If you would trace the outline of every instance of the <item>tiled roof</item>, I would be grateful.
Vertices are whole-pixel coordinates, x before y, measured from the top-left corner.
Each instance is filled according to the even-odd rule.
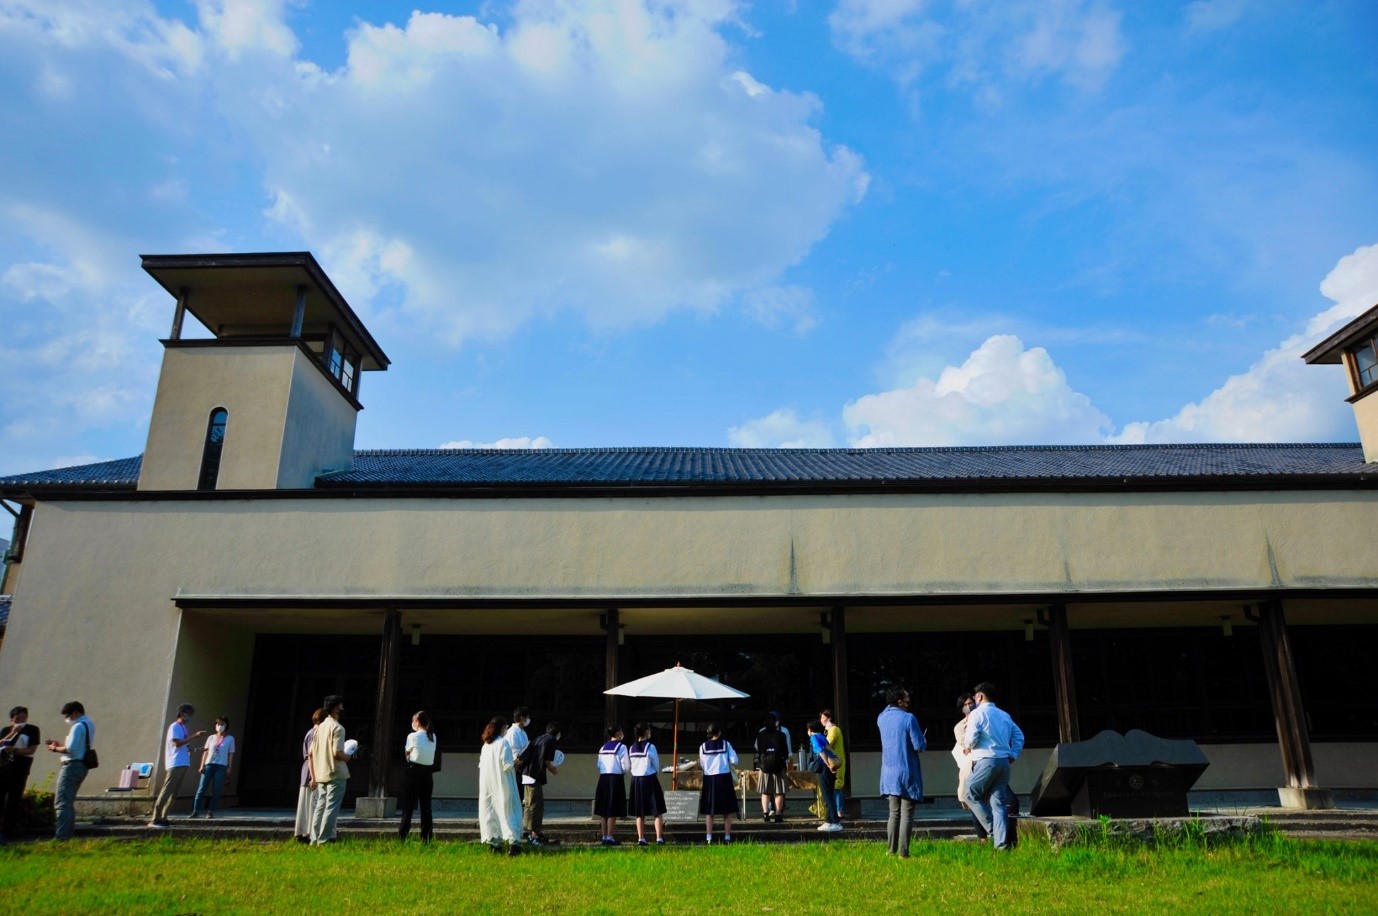
[[[1378,466],[1365,464],[1358,444],[1248,445],[1197,445],[960,447],[956,448],[815,449],[642,448],[507,450],[386,450],[357,452],[353,469],[320,476],[318,487],[393,486],[397,487],[498,486],[598,486],[836,484],[1000,480],[1008,481],[1061,479],[1121,481],[1125,479],[1299,477],[1376,474]]]
[[[512,450],[488,449],[357,450],[353,469],[323,474],[316,482],[320,489],[396,488],[648,487],[836,485],[1068,481],[1118,483],[1187,480],[1306,482],[1318,480],[1374,483],[1378,478],[1378,465],[1365,464],[1359,444],[1233,444],[1034,446],[843,449],[616,448]],[[136,487],[142,458],[133,458],[0,478],[0,490],[31,488],[123,489]]]
[[[86,486],[98,488],[136,487],[140,471],[142,456],[43,471],[0,477],[0,488],[35,486],[43,487]]]

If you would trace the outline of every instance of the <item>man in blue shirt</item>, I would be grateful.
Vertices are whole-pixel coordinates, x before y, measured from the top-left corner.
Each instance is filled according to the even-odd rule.
[[[926,739],[915,717],[909,712],[910,696],[906,689],[893,685],[887,692],[887,707],[879,716],[877,722],[882,744],[879,793],[886,797],[889,809],[887,825],[887,852],[908,858],[914,807],[923,797],[922,775],[918,755],[926,749]]]
[[[966,801],[983,829],[991,835],[997,849],[1010,850],[1015,843],[1009,834],[1008,800],[1011,763],[1019,757],[1024,745],[1024,735],[1008,714],[994,704],[995,686],[984,681],[973,689],[974,699],[978,705],[969,716],[962,750],[973,759],[972,771],[967,783]],[[990,804],[994,796],[996,804]]]

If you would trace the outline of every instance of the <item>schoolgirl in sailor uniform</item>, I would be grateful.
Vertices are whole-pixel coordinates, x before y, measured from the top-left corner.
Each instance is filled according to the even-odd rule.
[[[607,728],[607,740],[598,752],[597,764],[600,775],[596,789],[594,813],[602,819],[602,844],[607,845],[620,845],[613,835],[617,818],[627,816],[627,799],[624,774],[630,769],[630,761],[626,745],[622,743],[623,733],[620,727],[614,725]]]
[[[636,740],[629,748],[630,769],[632,779],[628,810],[636,819],[638,845],[648,845],[645,835],[645,817],[653,817],[657,844],[663,845],[664,815],[667,809],[664,795],[657,776],[660,767],[657,749],[651,742],[651,726],[642,721],[635,726],[634,733]]]
[[[722,815],[724,832],[723,842],[730,843],[732,817],[740,815],[738,801],[733,789],[732,768],[739,763],[738,754],[729,742],[721,737],[721,727],[716,723],[711,723],[706,731],[708,739],[699,748],[699,762],[703,777],[698,813],[705,816],[707,842],[711,843],[714,824],[714,815]]]

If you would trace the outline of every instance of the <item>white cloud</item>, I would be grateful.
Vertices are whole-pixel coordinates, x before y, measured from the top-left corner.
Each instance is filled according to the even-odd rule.
[[[930,4],[921,0],[839,0],[828,20],[836,47],[860,60],[883,69],[902,85],[910,88],[929,73],[940,74],[947,84],[967,86],[975,98],[985,103],[998,103],[1009,90],[1050,77],[1082,90],[1097,90],[1117,68],[1126,51],[1118,10],[1099,0],[971,0]]]
[[[988,338],[961,366],[946,366],[936,379],[922,378],[906,387],[863,396],[842,408],[850,444],[856,447],[931,446],[1003,444],[1058,444],[1096,442],[1109,430],[1109,419],[1094,406],[1089,398],[1068,386],[1066,376],[1043,348],[1028,348],[1014,335],[999,335]]]
[[[332,75],[258,57],[251,66],[225,62],[212,78],[236,124],[250,135],[264,162],[271,216],[310,241],[331,273],[354,271],[364,299],[385,286],[395,289],[395,328],[459,344],[474,337],[499,338],[536,316],[573,308],[596,328],[616,328],[652,323],[679,309],[713,310],[775,283],[866,190],[868,176],[857,154],[827,142],[812,124],[820,110],[816,98],[769,87],[735,67],[718,29],[733,21],[734,3],[527,0],[512,8],[513,21],[501,29],[469,17],[414,13],[404,26],[361,24],[349,35],[348,65]],[[371,250],[407,251],[386,268],[375,257],[355,258],[361,238]],[[805,317],[795,301],[792,313],[773,320],[796,331]],[[747,309],[760,312],[759,293]]]
[[[733,446],[747,448],[830,448],[836,443],[828,423],[818,419],[801,419],[793,408],[784,408],[767,415],[728,429],[728,440]]]
[[[1186,405],[1174,416],[1161,420],[1128,423],[1111,441],[1125,442],[1353,440],[1357,436],[1352,410],[1344,400],[1349,391],[1339,367],[1306,365],[1300,356],[1346,321],[1378,303],[1378,244],[1360,248],[1340,260],[1320,285],[1321,292],[1336,303],[1311,319],[1303,332],[1293,335],[1268,351],[1245,372],[1233,376],[1201,400]]]
[[[545,449],[553,447],[552,443],[546,436],[536,437],[510,437],[502,438],[490,443],[478,443],[468,440],[458,440],[444,443],[438,447],[444,449],[510,449],[514,450],[529,449]]]

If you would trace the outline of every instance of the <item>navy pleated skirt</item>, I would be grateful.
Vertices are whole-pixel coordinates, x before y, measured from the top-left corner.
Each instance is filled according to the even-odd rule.
[[[704,777],[699,799],[699,815],[718,815],[729,814],[740,817],[740,808],[735,793],[731,774],[717,774]]]
[[[667,808],[663,791],[657,777],[653,775],[633,776],[628,807],[628,815],[634,817],[653,817],[666,813]]]
[[[596,790],[594,806],[594,815],[601,817],[625,817],[627,813],[627,801],[624,774],[600,774]]]

